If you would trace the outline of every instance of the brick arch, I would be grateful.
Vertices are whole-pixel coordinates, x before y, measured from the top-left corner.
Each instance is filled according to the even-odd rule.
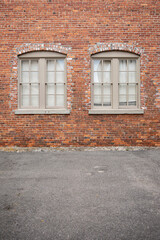
[[[66,54],[72,49],[69,47],[65,47],[60,44],[44,43],[25,43],[27,44],[23,44],[17,48],[16,49],[16,54],[18,55],[29,52],[38,51],[42,51],[40,50],[47,51],[53,51]]]
[[[140,55],[142,55],[143,51],[143,48],[137,47],[137,45],[135,44],[131,45],[123,43],[97,43],[97,44],[89,48],[89,51],[90,55],[101,52],[106,51],[110,51],[114,50],[125,51],[133,53]]]

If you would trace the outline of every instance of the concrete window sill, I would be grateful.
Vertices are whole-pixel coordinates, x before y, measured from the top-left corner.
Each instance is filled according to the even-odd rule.
[[[98,109],[100,110],[96,109],[91,109],[93,110],[89,110],[89,114],[144,114],[144,110],[142,109],[131,109],[133,110],[129,109],[112,109],[104,110],[100,109],[102,110]]]
[[[31,110],[18,109],[20,110],[15,110],[15,114],[70,114],[70,110],[66,109],[56,109],[52,110],[48,109],[49,110],[45,109],[41,109]]]

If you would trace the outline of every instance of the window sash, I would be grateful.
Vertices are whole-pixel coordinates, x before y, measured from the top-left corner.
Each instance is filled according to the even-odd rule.
[[[65,72],[66,68],[65,59],[62,60],[64,60],[64,67],[62,72],[57,66],[57,62],[62,59],[46,59],[45,72],[46,73],[45,80],[45,107],[46,109],[55,108],[65,108],[66,106],[66,70]],[[50,61],[54,61],[54,69],[49,69],[49,72],[48,70],[47,63]],[[48,92],[47,94],[48,87],[51,83],[54,87],[54,93],[50,94]],[[48,73],[53,73],[53,82],[48,81]],[[64,90],[63,93],[58,93],[58,88],[61,84],[62,87],[62,85],[64,86]],[[58,81],[58,75],[60,74],[63,73],[63,81]],[[52,94],[53,99],[52,100],[53,105],[48,104],[48,99],[50,99],[50,97]],[[62,102],[62,97],[63,99],[63,105]],[[59,100],[58,98],[59,95]],[[59,102],[60,104],[57,103]]]
[[[92,101],[92,108],[100,108],[98,107],[105,108],[106,106],[109,108],[113,107],[112,106],[112,80],[111,76],[112,72],[111,65],[111,61],[107,59],[99,59],[95,59],[95,60],[92,60],[92,85],[91,89]],[[99,68],[95,69],[94,62],[96,60],[96,61],[98,60],[101,65]],[[95,90],[99,85],[100,93],[95,94]],[[99,78],[100,76],[100,81],[96,81],[95,77],[97,74]],[[110,93],[105,92],[105,88],[107,89],[108,87]],[[107,62],[109,63],[109,67],[107,66]]]
[[[19,92],[20,108],[25,109],[39,109],[40,103],[40,94],[39,90],[38,91],[35,95],[35,93],[32,93],[33,86],[38,85],[38,90],[40,87],[39,74],[40,73],[39,69],[39,60],[37,59],[23,59],[21,60],[20,61],[20,75],[19,88]],[[31,67],[32,61],[37,61],[38,63],[38,67],[36,71],[32,69],[32,65]],[[28,70],[23,71],[25,70],[22,67],[22,63],[26,61],[27,63],[28,61]],[[23,87],[26,85],[28,85],[29,90],[28,93],[24,94],[23,91]],[[38,77],[36,81],[32,81],[32,75],[33,71],[35,74],[36,72]],[[24,81],[23,77],[23,73],[28,73],[28,81]],[[37,96],[37,102],[36,106],[33,102],[33,99],[36,98]],[[28,103],[27,105],[24,104],[24,99],[29,102]],[[28,97],[28,100],[27,99]]]
[[[130,59],[126,58],[121,58],[119,59],[118,60],[118,93],[118,108],[121,109],[130,109],[139,108],[139,98],[140,94],[139,87],[139,69],[138,67],[139,63],[139,59],[131,58]],[[120,93],[120,86],[122,86],[122,84],[125,84],[126,86],[126,95],[125,93],[126,101],[126,105],[124,105],[120,104],[120,100],[119,102],[121,96]],[[133,94],[129,94],[129,87],[133,84],[135,84],[135,92],[134,96],[136,104],[134,105],[130,104],[131,102],[129,100],[132,95],[133,97]],[[120,62],[121,60],[125,60],[127,62],[127,66],[126,71],[120,71]],[[120,81],[120,73],[122,72],[126,72],[126,83],[122,83]],[[135,70],[135,71],[129,69],[129,61],[132,61],[136,61]],[[133,72],[135,73],[135,81],[133,82],[132,83],[129,79],[129,75],[132,71]]]

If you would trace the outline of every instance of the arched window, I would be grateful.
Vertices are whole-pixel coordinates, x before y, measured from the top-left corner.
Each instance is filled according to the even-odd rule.
[[[140,59],[139,55],[132,53],[120,51],[110,51],[108,52],[103,52],[92,55],[92,84],[91,95],[92,93],[91,100],[92,98],[91,105],[91,109],[90,113],[96,113],[94,114],[103,113],[123,113],[121,114],[130,113],[144,113],[140,108]]]
[[[38,51],[36,52],[32,52],[23,54],[18,56],[19,60],[19,109],[22,111],[19,113],[54,113],[54,109],[58,113],[65,113],[66,105],[66,55],[61,53],[44,51]]]

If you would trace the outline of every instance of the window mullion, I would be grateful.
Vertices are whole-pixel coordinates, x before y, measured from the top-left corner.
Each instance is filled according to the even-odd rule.
[[[104,82],[104,78],[103,80],[104,76],[103,70],[104,72],[103,63],[103,59],[102,61],[102,70],[101,75],[102,73],[101,86],[101,104],[103,107],[104,97],[103,93],[104,83],[103,85]]]
[[[127,61],[127,81],[126,92],[127,90],[126,94],[127,108],[129,104],[129,72],[128,59]]]
[[[95,107],[94,106],[94,61],[95,60],[91,59],[91,108]]]
[[[57,106],[57,100],[56,96],[57,92],[57,82],[56,75],[56,71],[57,65],[56,67],[57,63],[57,60],[54,60],[54,70],[55,78],[54,76],[55,81],[54,86],[55,84],[55,96],[54,94],[55,102],[55,106]]]
[[[119,84],[118,78],[119,80],[118,74],[119,76],[119,62],[117,58],[115,58],[111,60],[111,64],[112,74],[111,76],[113,85],[112,84],[113,88],[113,92],[112,99],[113,105],[113,109],[118,109],[119,97],[119,92],[118,89],[119,91],[118,87],[119,88],[118,84],[119,86],[118,82]]]
[[[67,108],[67,88],[66,84],[67,80],[66,71],[67,73],[66,64],[66,58],[64,61],[64,107]]]
[[[19,86],[18,87],[18,100],[19,98],[18,104],[18,108],[21,108],[22,104],[22,75],[21,77],[22,73],[22,67],[21,60],[18,60],[18,65],[19,63],[18,69],[20,69],[20,71],[18,71]]]
[[[40,90],[39,95],[40,93],[39,97],[40,101],[40,109],[45,109],[45,99],[46,83],[45,85],[46,81],[46,60],[44,58],[40,58],[39,61],[39,86]]]
[[[31,97],[32,99],[31,92],[31,60],[29,60],[29,105],[31,108]]]

